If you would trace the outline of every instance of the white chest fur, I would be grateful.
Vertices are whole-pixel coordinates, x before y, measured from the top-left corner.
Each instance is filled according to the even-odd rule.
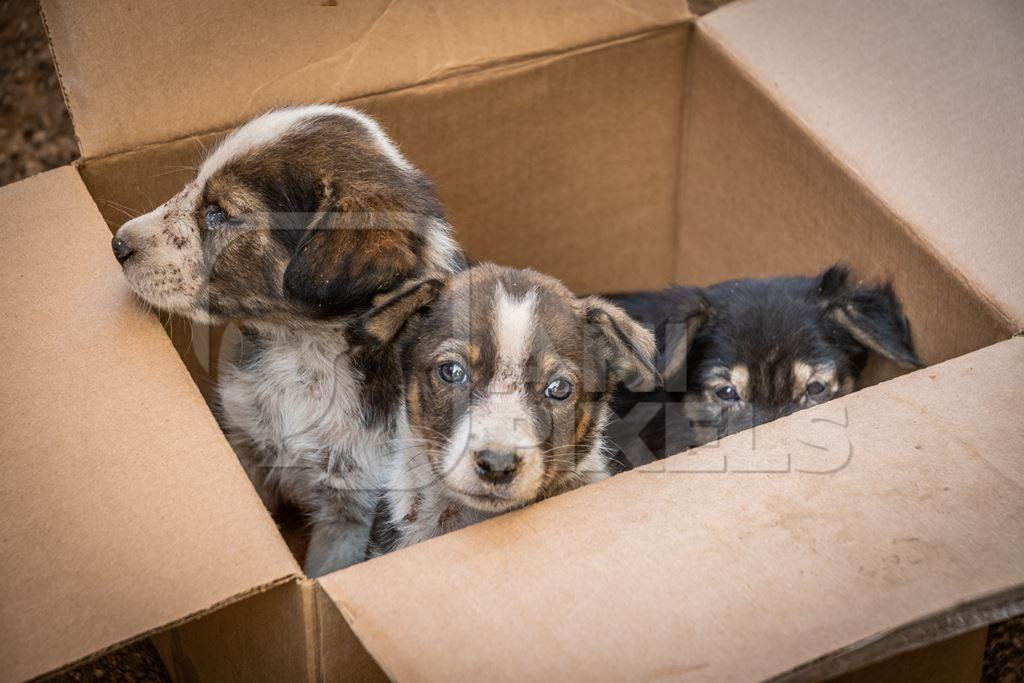
[[[375,503],[388,467],[392,428],[389,422],[374,425],[366,419],[362,373],[353,366],[342,329],[241,337],[235,363],[223,368],[219,388],[222,414],[226,432],[255,486],[271,510],[280,498],[293,503],[309,514],[314,527],[306,566],[307,574],[315,575],[362,560]]]

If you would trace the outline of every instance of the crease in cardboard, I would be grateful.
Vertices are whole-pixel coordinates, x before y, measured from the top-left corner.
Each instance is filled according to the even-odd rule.
[[[813,130],[806,119],[798,114],[771,89],[768,84],[760,80],[752,74],[745,64],[705,22],[697,21],[697,32],[707,39],[709,44],[720,53],[743,79],[787,117],[809,141],[839,169],[864,190],[870,201],[887,213],[920,248],[937,262],[940,268],[971,293],[988,312],[1001,321],[1011,336],[1024,330],[1014,322],[1009,313],[1000,308],[988,291],[970,278],[948,259],[927,235],[898,212],[866,178]]]
[[[69,662],[57,668],[41,674],[30,680],[37,681],[42,681],[70,670],[134,643],[175,628],[198,619],[250,597],[266,592],[276,587],[305,578],[302,574],[291,574],[269,582],[256,586],[182,617],[144,631],[132,637],[121,640],[100,649],[88,655]]]
[[[678,283],[678,277],[681,272],[681,248],[686,221],[685,210],[685,190],[688,174],[687,175],[688,142],[690,138],[690,132],[693,108],[686,105],[691,100],[694,87],[694,61],[697,54],[695,35],[697,22],[693,22],[689,28],[685,50],[680,118],[680,133],[677,177],[675,190],[676,194],[675,206],[676,210],[675,228],[672,233],[671,275],[673,282]]]
[[[398,680],[391,671],[384,668],[379,658],[375,656],[352,626],[352,614],[336,602],[319,580],[309,582],[314,586],[317,620],[317,638],[316,647],[318,654],[318,681],[325,682],[338,679],[339,651],[336,643],[329,642],[330,635],[342,635],[355,644],[358,649],[355,662],[346,659],[343,666],[347,667],[348,678],[365,678],[369,680],[377,680],[382,672],[388,680]],[[340,634],[329,622],[333,616],[336,621],[339,616],[344,629],[344,634]],[[347,650],[342,643],[341,652]],[[367,669],[367,661],[371,667]]]
[[[330,102],[339,105],[350,105],[366,99],[436,86],[468,76],[499,74],[521,68],[535,68],[555,61],[653,38],[676,31],[693,23],[693,17],[649,29],[595,42],[572,46],[562,49],[524,53],[504,59],[485,60],[478,63],[468,63],[445,70],[436,76],[392,88],[356,94],[342,100]],[[245,121],[239,121],[231,126],[187,133],[176,137],[152,142],[127,150],[116,151],[98,156],[82,157],[79,161],[84,165],[131,157],[190,139],[197,139],[227,134]]]
[[[380,651],[370,643],[376,644],[378,639],[371,637],[384,629],[374,629],[375,634],[360,635],[360,631],[356,628],[357,618],[351,607],[344,599],[344,594],[336,597],[320,584],[320,588],[324,597],[330,601],[338,610],[361,645],[370,655],[376,664],[385,674],[389,680],[394,681],[400,680],[390,666],[390,658],[381,656]],[[382,639],[387,640],[386,635]]]
[[[46,37],[48,50],[55,70],[65,107],[72,125],[72,130],[79,155],[82,153],[82,143],[77,130],[74,113],[72,109],[68,90],[65,84],[65,78],[52,41],[52,33],[48,23],[45,11],[41,3],[38,9]]]
[[[314,579],[313,583],[314,589],[312,604],[314,624],[312,631],[312,639],[306,642],[311,643],[311,656],[314,661],[314,666],[310,669],[311,675],[309,680],[319,683],[326,679],[322,662],[324,649],[322,640],[325,627],[323,621],[323,615],[320,606],[321,599],[319,594],[322,590]]]
[[[347,78],[353,62],[362,52],[365,48],[369,38],[381,21],[394,5],[396,0],[389,0],[388,4],[359,36],[352,42],[336,52],[307,63],[297,69],[293,69],[257,86],[250,95],[247,104],[251,106],[257,95],[267,88],[300,74],[315,69],[321,65],[330,64],[346,53],[350,54],[341,67],[341,74],[335,80],[335,84],[342,82]]]
[[[313,683],[323,680],[323,675],[321,663],[321,651],[320,636],[322,629],[320,618],[319,602],[316,593],[318,589],[315,581],[304,576],[297,581],[303,603],[302,608],[304,617],[305,643],[307,680]]]

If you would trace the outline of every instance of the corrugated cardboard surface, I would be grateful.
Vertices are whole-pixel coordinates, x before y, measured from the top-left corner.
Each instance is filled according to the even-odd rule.
[[[1016,330],[995,307],[980,302],[973,286],[946,258],[915,237],[914,228],[879,201],[870,189],[816,140],[816,131],[810,132],[744,71],[748,67],[733,60],[700,24],[692,39],[686,111],[677,279],[707,283],[740,276],[764,276],[816,272],[839,260],[850,263],[861,278],[892,278],[913,328],[920,355],[928,364],[949,359],[1009,337]]]
[[[44,0],[44,15],[83,156],[92,157],[203,132],[229,128],[271,107],[309,101],[339,101],[440,79],[453,74],[532,55],[556,52],[685,21],[689,16],[685,0],[536,0],[508,3],[480,3],[463,0],[346,2],[340,7],[316,7],[319,3],[302,0],[274,3],[182,1],[168,3]]]
[[[288,583],[152,638],[175,682],[188,683],[199,681],[240,681],[255,682],[306,681],[311,683],[318,680],[315,637],[313,630],[311,591],[317,589],[309,580]]]
[[[153,637],[152,640],[174,681],[181,683],[197,681],[307,681],[311,683],[322,681],[387,681],[386,677],[361,644],[334,603],[313,580],[302,579],[275,588]]]
[[[662,462],[659,469],[632,472],[326,577],[321,585],[341,606],[356,633],[386,671],[399,680],[646,679],[753,680],[781,674],[815,657],[1003,591],[1024,591],[1024,459],[1019,458],[1024,429],[1017,407],[1023,399],[1024,339],[1017,338],[880,385]]]
[[[1024,126],[1024,4],[1016,0],[929,0],[846,2],[839,0],[761,0],[728,6],[700,21],[704,31],[720,43],[805,127],[925,243],[957,268],[985,298],[995,303],[1019,331],[1024,325]]]
[[[320,586],[316,585],[315,603],[316,607],[318,645],[317,650],[319,666],[319,681],[357,681],[361,683],[377,682],[382,683],[388,679],[355,635],[336,605]]]
[[[154,316],[132,301],[109,248],[109,233],[75,169],[67,167],[0,189],[0,233],[3,243],[0,277],[3,305],[0,344],[4,354],[0,399],[0,455],[3,459],[0,499],[4,521],[0,528],[0,677],[15,679],[31,677],[295,574],[299,570]]]
[[[671,280],[676,219],[685,50],[691,27],[682,25],[637,36],[353,102],[379,119],[408,157],[436,182],[460,242],[474,259],[490,259],[513,266],[530,266],[561,278],[577,291],[608,291],[662,286]],[[213,134],[84,163],[83,176],[102,211],[115,225],[126,220],[122,208],[148,210],[181,188],[189,173],[180,167],[192,165],[216,138]]]

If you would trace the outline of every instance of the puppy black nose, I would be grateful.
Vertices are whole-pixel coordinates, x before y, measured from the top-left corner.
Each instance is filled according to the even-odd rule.
[[[518,456],[512,452],[498,452],[491,450],[482,450],[475,453],[476,472],[481,478],[496,484],[506,484],[515,477],[519,462]]]
[[[114,236],[111,243],[113,252],[118,262],[123,265],[134,253],[134,249],[130,245],[128,241],[123,237]]]

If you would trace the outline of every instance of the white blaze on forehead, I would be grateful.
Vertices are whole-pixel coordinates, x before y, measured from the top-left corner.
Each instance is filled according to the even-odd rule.
[[[496,347],[496,366],[494,376],[496,380],[511,373],[518,381],[522,381],[536,325],[535,314],[537,295],[535,290],[531,289],[524,296],[516,297],[508,293],[500,281],[496,286],[493,324]],[[508,387],[513,390],[521,387]]]
[[[495,288],[492,326],[496,349],[495,366],[491,382],[484,393],[474,402],[464,419],[454,432],[461,437],[453,440],[449,455],[455,473],[467,484],[477,479],[471,462],[455,465],[465,454],[487,449],[503,452],[517,452],[524,460],[523,469],[539,466],[526,456],[538,447],[539,443],[533,419],[524,397],[525,368],[527,363],[535,324],[536,291],[531,290],[520,296],[512,296],[499,281]]]
[[[359,123],[375,142],[380,150],[390,161],[403,170],[410,170],[411,166],[375,121],[358,110],[330,105],[308,105],[275,110],[249,121],[231,134],[209,155],[200,168],[197,179],[200,184],[205,183],[217,170],[238,157],[250,151],[270,144],[314,118],[324,116],[344,116]]]

